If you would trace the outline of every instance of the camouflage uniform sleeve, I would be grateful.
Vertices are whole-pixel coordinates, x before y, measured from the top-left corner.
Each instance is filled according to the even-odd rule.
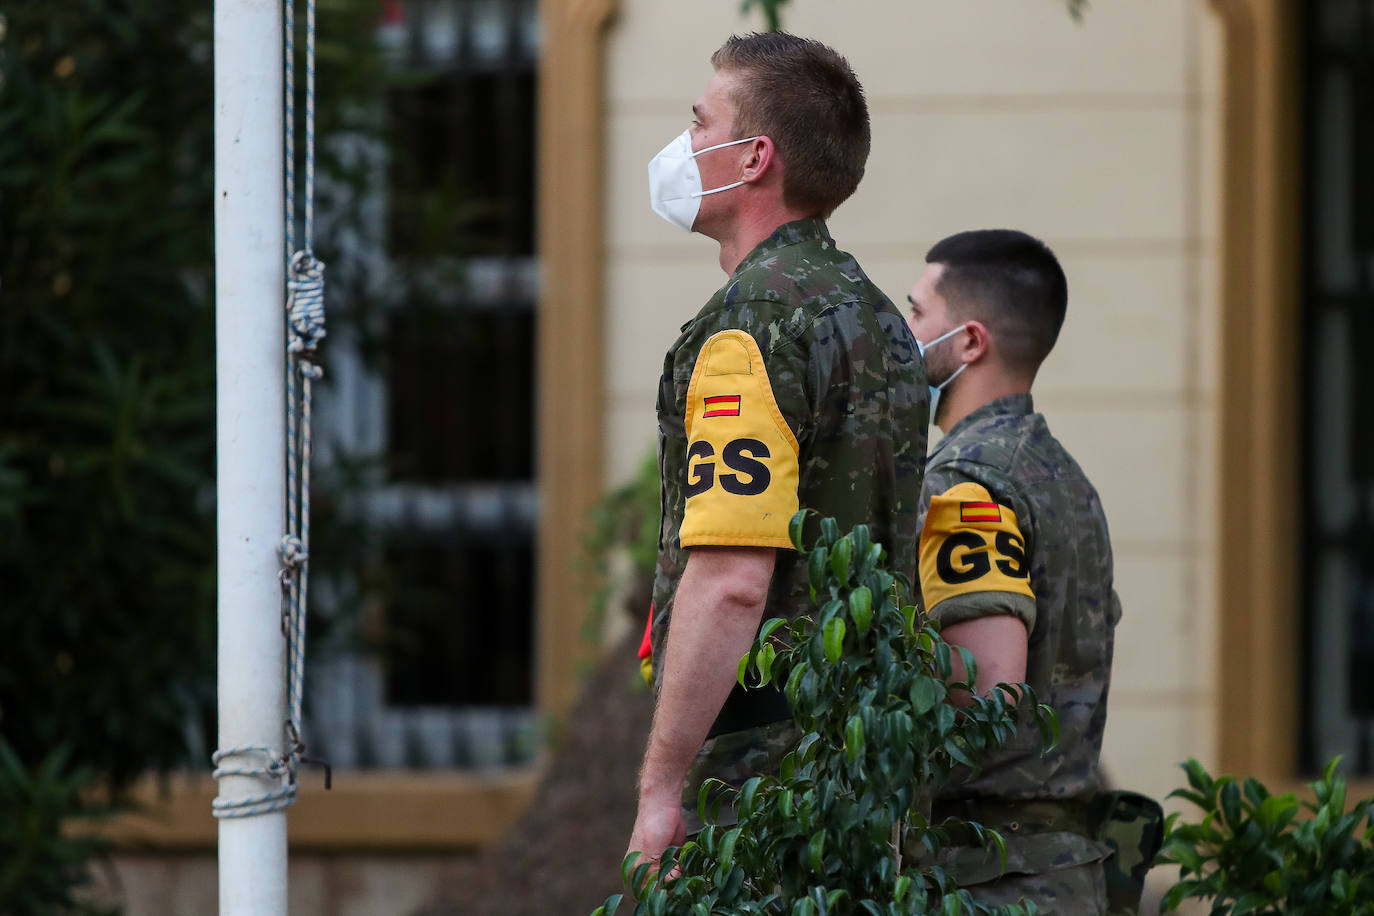
[[[1010,615],[1022,620],[1028,631],[1035,627],[1036,604],[1029,577],[1028,534],[1030,523],[1027,507],[1008,495],[1011,490],[990,474],[950,465],[929,467],[922,495],[923,519],[919,548],[919,573],[927,614],[944,626],[993,616]]]

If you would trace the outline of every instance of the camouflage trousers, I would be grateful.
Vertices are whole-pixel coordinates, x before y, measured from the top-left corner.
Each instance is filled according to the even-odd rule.
[[[1009,906],[1024,898],[1036,904],[1039,913],[1060,916],[1106,916],[1108,912],[1106,883],[1102,864],[1094,862],[1034,875],[1016,874],[966,888],[976,902],[986,906]]]
[[[800,731],[794,722],[789,719],[740,731],[725,733],[707,740],[698,754],[684,784],[682,799],[683,816],[688,836],[698,833],[704,825],[698,814],[699,790],[706,779],[714,777],[737,789],[751,777],[778,774],[783,757],[794,748],[800,737]],[[732,826],[738,821],[733,807],[721,800],[714,823],[720,826]]]

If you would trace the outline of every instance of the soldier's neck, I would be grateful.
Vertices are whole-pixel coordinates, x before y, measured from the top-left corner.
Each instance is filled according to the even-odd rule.
[[[780,205],[764,207],[743,207],[730,225],[718,235],[710,234],[720,245],[719,264],[726,275],[732,275],[745,257],[779,227],[791,221],[803,218],[807,215]]]
[[[942,392],[939,415],[936,419],[936,425],[945,433],[971,413],[986,404],[1003,397],[1030,392],[1031,380],[1011,378],[999,372],[975,372],[976,367],[972,366]]]

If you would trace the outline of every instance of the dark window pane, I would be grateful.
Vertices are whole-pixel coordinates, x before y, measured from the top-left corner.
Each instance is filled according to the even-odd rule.
[[[1357,773],[1374,773],[1374,431],[1374,362],[1367,356],[1374,343],[1374,179],[1368,165],[1374,155],[1374,4],[1366,0],[1319,0],[1305,6],[1304,275],[1303,460],[1304,669],[1301,764],[1313,772],[1337,754]]]
[[[393,705],[512,705],[532,702],[532,652],[533,552],[528,538],[507,540],[471,539],[456,535],[441,541],[416,537],[397,540],[387,549],[387,561],[399,584],[385,612],[386,701]]]
[[[526,309],[460,309],[418,308],[395,314],[390,326],[389,446],[396,479],[411,482],[530,480],[533,476],[534,312]]]

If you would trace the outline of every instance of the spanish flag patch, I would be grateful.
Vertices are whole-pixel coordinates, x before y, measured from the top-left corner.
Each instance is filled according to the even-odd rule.
[[[974,523],[983,522],[1000,523],[1002,519],[1000,506],[996,502],[974,501],[961,501],[960,506],[960,522],[965,523]]]
[[[706,397],[703,400],[704,411],[703,418],[722,417],[735,417],[740,416],[741,404],[741,395],[726,395]]]

